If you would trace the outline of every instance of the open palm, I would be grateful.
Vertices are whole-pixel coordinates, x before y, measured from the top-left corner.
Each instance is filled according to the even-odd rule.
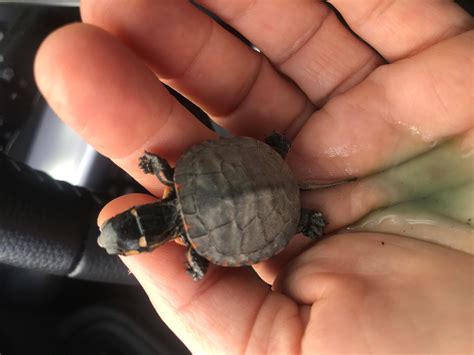
[[[262,138],[273,130],[284,132],[294,141],[287,161],[304,186],[354,178],[358,180],[331,188],[303,192],[303,205],[321,210],[329,221],[329,231],[340,230],[367,215],[366,220],[353,226],[350,234],[339,233],[317,244],[295,237],[285,252],[253,268],[257,270],[211,267],[203,282],[195,283],[183,272],[184,254],[182,247],[170,243],[150,253],[123,259],[142,284],[160,315],[193,352],[240,353],[353,352],[362,353],[438,351],[467,352],[472,346],[472,255],[471,205],[473,169],[473,80],[474,36],[471,17],[450,1],[332,0],[332,4],[341,12],[350,27],[365,43],[346,28],[324,2],[283,0],[198,1],[245,35],[260,51],[251,49],[187,1],[123,0],[91,0],[80,3],[85,23],[67,26],[52,34],[41,47],[36,62],[37,82],[48,101],[64,121],[156,195],[162,190],[153,177],[143,175],[136,162],[145,149],[173,161],[192,144],[217,137],[190,115],[161,85],[160,79],[190,99],[233,134]],[[153,201],[152,196],[128,195],[111,202],[101,214],[101,221],[133,205]]]

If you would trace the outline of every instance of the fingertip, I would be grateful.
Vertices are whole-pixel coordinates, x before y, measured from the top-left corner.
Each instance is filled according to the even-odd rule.
[[[76,33],[82,30],[78,29],[86,25],[79,23],[72,23],[59,28],[51,33],[43,40],[36,53],[33,65],[34,76],[38,87],[45,97],[50,97],[51,90],[53,86],[56,75],[55,72],[59,69],[58,64],[61,60],[62,54],[66,53],[63,49],[63,45],[71,40],[72,40],[71,36],[75,37]]]
[[[134,206],[136,206],[154,202],[158,199],[150,195],[138,193],[134,193],[121,196],[111,201],[106,205],[103,208],[100,212],[97,219],[97,223],[99,227],[103,225],[104,222],[118,214]]]
[[[92,25],[76,22],[64,26],[54,31],[46,37],[37,51],[34,63],[34,74],[37,85],[44,98],[63,121],[80,133],[86,124],[85,117],[91,116],[95,118],[94,113],[103,105],[110,105],[103,93],[111,91],[117,86],[110,82],[108,72],[101,67],[100,63],[106,62],[112,72],[120,65],[112,61],[124,52],[123,48],[116,44],[111,36],[101,29]],[[125,61],[122,56],[117,62]]]

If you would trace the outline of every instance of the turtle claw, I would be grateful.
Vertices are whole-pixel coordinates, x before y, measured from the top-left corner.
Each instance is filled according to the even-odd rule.
[[[291,146],[291,143],[287,136],[283,134],[281,134],[273,130],[272,134],[268,135],[265,139],[265,142],[269,145],[284,158],[285,158]]]
[[[324,219],[321,212],[316,211],[308,209],[301,209],[301,214],[300,221],[298,227],[298,232],[302,233],[306,236],[314,240],[323,235],[324,228],[327,224]]]
[[[189,248],[186,254],[188,262],[186,264],[186,272],[192,277],[193,281],[197,281],[201,280],[204,276],[208,268],[209,261],[201,256],[193,249]]]
[[[139,166],[142,171],[146,174],[154,174],[164,185],[169,186],[173,186],[173,170],[165,159],[155,154],[145,152],[145,154],[139,158]]]
[[[201,280],[204,276],[204,273],[200,272],[199,272],[195,270],[187,263],[186,262],[187,267],[186,268],[186,273],[192,277],[193,281],[197,281]]]
[[[145,153],[145,155],[141,156],[139,159],[139,168],[146,174],[152,174],[154,170],[153,169],[152,162],[149,156],[147,155],[150,153]]]

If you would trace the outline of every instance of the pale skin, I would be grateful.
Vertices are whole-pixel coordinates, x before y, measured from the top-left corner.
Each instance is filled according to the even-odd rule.
[[[273,130],[287,133],[294,143],[287,160],[300,181],[331,181],[356,177],[361,181],[395,163],[410,159],[455,136],[472,137],[474,32],[471,17],[451,1],[331,0],[353,30],[366,44],[343,27],[326,5],[314,0],[281,0],[199,1],[249,38],[266,56],[251,50],[186,1],[126,0],[90,0],[80,2],[84,23],[66,26],[53,34],[41,45],[35,65],[37,82],[46,99],[63,120],[103,154],[109,157],[158,197],[163,191],[155,178],[141,173],[136,162],[146,149],[174,162],[190,145],[215,136],[180,106],[160,84],[159,79],[186,95],[231,133],[261,138]],[[283,253],[250,269],[211,267],[203,281],[194,283],[184,271],[184,247],[170,242],[151,253],[122,258],[146,291],[160,316],[193,353],[307,354],[342,353],[374,354],[389,353],[469,353],[473,347],[473,256],[464,252],[413,238],[377,233],[341,233],[340,229],[380,206],[384,196],[370,184],[348,184],[333,189],[304,192],[301,198],[306,207],[321,209],[330,223],[328,232],[340,231],[318,244],[296,236]],[[99,223],[130,207],[156,200],[153,196],[133,194],[118,198],[107,205],[99,216]],[[358,193],[356,201],[345,198],[352,193]],[[472,149],[472,139],[465,142]]]

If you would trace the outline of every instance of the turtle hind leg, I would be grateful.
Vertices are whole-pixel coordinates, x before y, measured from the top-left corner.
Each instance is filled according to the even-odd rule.
[[[321,213],[313,210],[307,209],[302,208],[301,210],[300,221],[298,225],[298,233],[302,233],[306,236],[314,240],[323,235],[323,231],[326,223]]]
[[[170,187],[174,187],[173,179],[173,175],[174,171],[166,160],[153,153],[145,152],[145,154],[139,158],[139,166],[145,174],[153,174],[165,185]]]
[[[274,132],[265,138],[265,143],[266,143],[270,146],[284,158],[285,158],[290,148],[291,144],[291,143],[287,136],[286,136],[275,131]]]
[[[208,268],[209,261],[201,256],[191,247],[189,247],[186,254],[187,260],[186,268],[186,272],[192,277],[194,281],[198,281],[203,278]]]

